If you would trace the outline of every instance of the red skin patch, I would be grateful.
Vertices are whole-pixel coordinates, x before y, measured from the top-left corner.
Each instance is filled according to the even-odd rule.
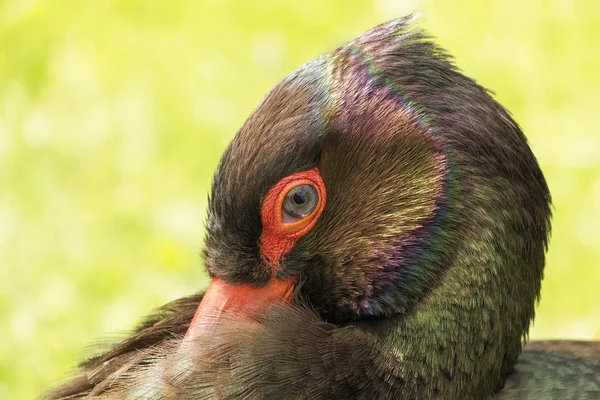
[[[325,186],[317,166],[310,170],[296,173],[284,178],[269,190],[263,202],[261,213],[263,229],[259,242],[261,257],[266,264],[276,270],[282,257],[290,251],[298,239],[310,231],[323,211],[326,200]],[[317,205],[311,214],[299,220],[289,223],[282,223],[282,205],[286,195],[292,188],[304,184],[313,185],[320,196]]]

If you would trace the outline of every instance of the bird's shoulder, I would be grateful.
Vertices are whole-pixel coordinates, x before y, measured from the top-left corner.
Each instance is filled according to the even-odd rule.
[[[574,341],[532,341],[526,344],[513,372],[508,376],[503,390],[493,398],[496,399],[600,399],[600,342]]]

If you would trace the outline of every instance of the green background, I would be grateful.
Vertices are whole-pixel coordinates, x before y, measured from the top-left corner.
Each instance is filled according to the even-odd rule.
[[[85,346],[129,328],[156,306],[204,287],[207,283],[200,258],[207,193],[212,173],[226,144],[268,89],[299,64],[341,44],[377,24],[417,9],[424,13],[420,22],[452,53],[465,73],[493,91],[524,129],[548,179],[554,197],[555,218],[541,302],[531,337],[536,338],[600,338],[600,232],[600,137],[598,131],[600,80],[600,2],[595,0],[407,1],[194,1],[172,0],[56,1],[16,0],[0,2],[0,338],[0,399],[34,398],[53,382],[65,377],[77,360],[93,351]]]

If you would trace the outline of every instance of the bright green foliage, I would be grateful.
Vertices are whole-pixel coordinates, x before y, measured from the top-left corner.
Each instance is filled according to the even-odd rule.
[[[0,2],[0,336],[0,399],[31,399],[70,370],[77,360],[91,352],[85,345],[114,331],[126,330],[157,305],[202,288],[207,284],[198,253],[202,243],[205,206],[211,177],[223,149],[268,89],[299,64],[352,38],[375,25],[414,10],[423,11],[422,22],[456,58],[461,69],[497,94],[497,99],[510,110],[528,136],[545,173],[554,197],[555,216],[541,304],[531,337],[600,338],[600,228],[600,138],[598,131],[600,51],[600,2],[594,1],[397,1],[393,0],[357,1],[149,1],[145,0],[69,1],[15,0]]]

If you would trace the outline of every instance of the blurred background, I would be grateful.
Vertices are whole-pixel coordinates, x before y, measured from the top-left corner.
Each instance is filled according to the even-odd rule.
[[[161,304],[203,288],[207,283],[200,256],[206,203],[211,176],[225,146],[268,89],[301,63],[341,44],[377,24],[415,10],[423,12],[420,22],[452,53],[465,73],[496,92],[496,98],[511,111],[526,133],[546,175],[554,197],[555,217],[542,297],[531,338],[600,338],[600,135],[598,131],[600,80],[600,2],[594,0],[394,1],[223,1],[149,0],[75,1],[0,0],[0,338],[0,399],[31,399],[69,372],[78,360],[92,352],[88,345],[131,328],[144,315]]]

